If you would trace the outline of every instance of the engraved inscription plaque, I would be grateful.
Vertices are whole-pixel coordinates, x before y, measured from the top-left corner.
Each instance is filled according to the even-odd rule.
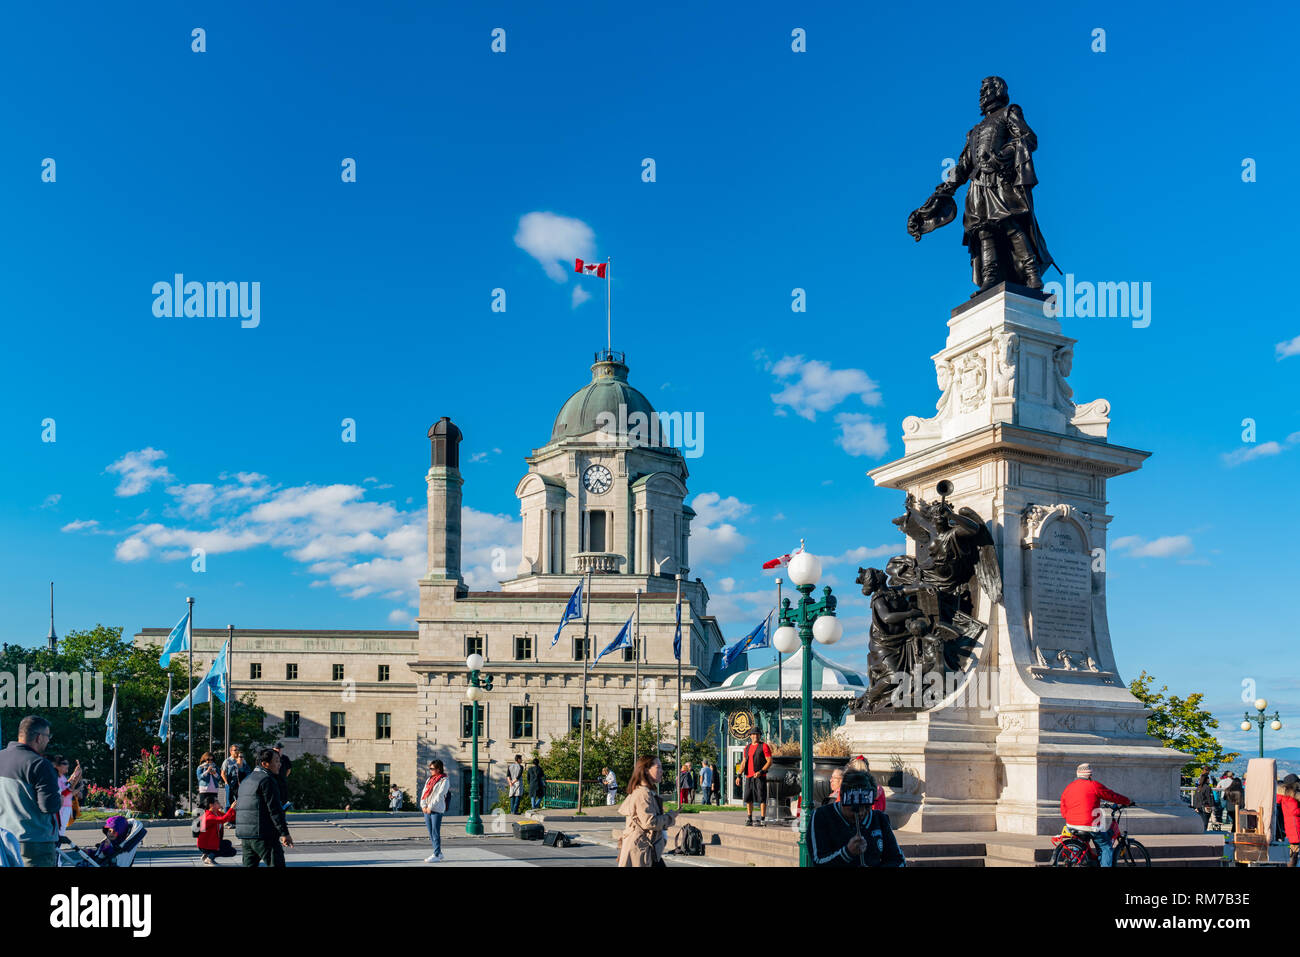
[[[1052,521],[1045,529],[1031,555],[1030,583],[1031,589],[1030,611],[1033,641],[1040,647],[1086,652],[1092,649],[1092,606],[1091,555],[1086,551],[1079,531],[1067,521]]]

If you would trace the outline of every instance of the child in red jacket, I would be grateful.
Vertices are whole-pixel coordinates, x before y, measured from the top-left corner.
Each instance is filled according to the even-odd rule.
[[[208,866],[216,866],[218,857],[233,857],[236,853],[231,841],[222,837],[224,824],[233,822],[235,814],[237,801],[231,803],[228,809],[223,814],[216,810],[216,794],[205,794],[200,797],[200,805],[202,809],[202,828],[197,839],[197,845],[202,854],[202,864]]]
[[[1293,868],[1297,866],[1297,861],[1300,856],[1300,786],[1300,778],[1295,774],[1289,774],[1283,780],[1278,789],[1277,800],[1278,810],[1281,815],[1289,848],[1289,857],[1287,866]]]

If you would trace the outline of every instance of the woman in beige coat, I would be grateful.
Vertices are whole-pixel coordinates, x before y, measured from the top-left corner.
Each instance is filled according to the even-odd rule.
[[[639,757],[627,788],[628,796],[618,810],[628,821],[621,838],[618,867],[664,867],[663,855],[666,842],[665,831],[675,823],[676,813],[666,812],[657,788],[663,776],[662,766],[657,757]]]

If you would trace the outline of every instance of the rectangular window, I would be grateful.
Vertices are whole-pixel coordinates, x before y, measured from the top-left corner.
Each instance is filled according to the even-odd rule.
[[[286,680],[297,680],[298,676],[298,665],[295,663],[286,664]]]
[[[477,634],[465,636],[465,653],[466,657],[472,654],[478,654],[486,658],[485,643],[486,635]]]
[[[526,706],[511,706],[511,740],[522,740],[534,738],[534,721],[533,716],[534,710],[532,705]]]
[[[514,659],[518,661],[532,660],[533,654],[533,636],[524,633],[524,635],[514,635]]]
[[[391,739],[391,713],[376,713],[376,740],[384,740]]]
[[[636,662],[640,648],[640,638],[634,639],[632,647],[622,649],[623,662]]]
[[[631,724],[635,713],[635,709],[626,707],[621,707],[620,712],[619,725],[620,729],[624,728]],[[645,709],[641,709],[641,714],[638,723],[639,728],[644,721]]]
[[[461,737],[467,739],[471,738],[473,734],[473,705],[461,705]],[[484,728],[485,708],[480,708],[478,716],[478,734],[480,738],[485,737]]]
[[[589,657],[591,640],[590,638],[575,637],[573,640],[573,660],[578,661],[585,661]]]
[[[300,735],[300,712],[296,711],[286,711],[284,719],[285,730],[284,735],[287,738],[297,739]]]
[[[595,552],[606,552],[606,537],[607,513],[603,511],[590,511],[588,515],[589,537],[588,551]]]
[[[344,679],[344,665],[336,663],[332,665],[332,680],[336,681],[340,681]]]
[[[570,724],[571,730],[579,730],[580,726],[580,708],[575,706],[570,706]],[[589,733],[593,728],[593,708],[586,708],[586,726]]]
[[[262,667],[261,663],[255,662],[250,663],[250,672],[249,676],[251,680],[257,680],[262,678]]]
[[[386,682],[390,680],[390,665],[378,665],[378,675],[377,680],[380,682]]]
[[[375,778],[378,791],[386,792],[391,786],[391,764],[375,764]]]
[[[330,719],[330,738],[335,739],[346,738],[346,714],[343,712],[331,712]]]

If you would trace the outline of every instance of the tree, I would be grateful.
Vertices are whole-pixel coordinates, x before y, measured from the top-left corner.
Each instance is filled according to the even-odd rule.
[[[1213,732],[1220,725],[1211,713],[1199,707],[1205,694],[1197,692],[1184,698],[1169,694],[1167,685],[1155,692],[1152,688],[1155,678],[1144,670],[1141,675],[1130,683],[1129,691],[1152,711],[1148,719],[1148,734],[1160,740],[1165,746],[1184,753],[1193,757],[1181,770],[1185,778],[1194,776],[1200,767],[1210,768],[1231,763],[1240,755],[1235,752],[1226,752]]]
[[[641,724],[636,736],[638,755],[633,754],[633,727],[630,723],[616,732],[608,722],[602,721],[586,734],[585,753],[583,763],[584,778],[587,783],[595,782],[602,766],[614,770],[622,789],[631,776],[637,756],[652,755],[660,738],[660,726],[650,719]],[[548,780],[577,781],[579,762],[579,732],[575,729],[563,737],[553,738],[547,752],[539,755],[542,768]]]
[[[342,809],[353,801],[349,783],[351,775],[346,768],[332,765],[313,754],[306,753],[294,760],[289,781],[289,797],[296,809],[303,810],[313,809],[332,810]]]

